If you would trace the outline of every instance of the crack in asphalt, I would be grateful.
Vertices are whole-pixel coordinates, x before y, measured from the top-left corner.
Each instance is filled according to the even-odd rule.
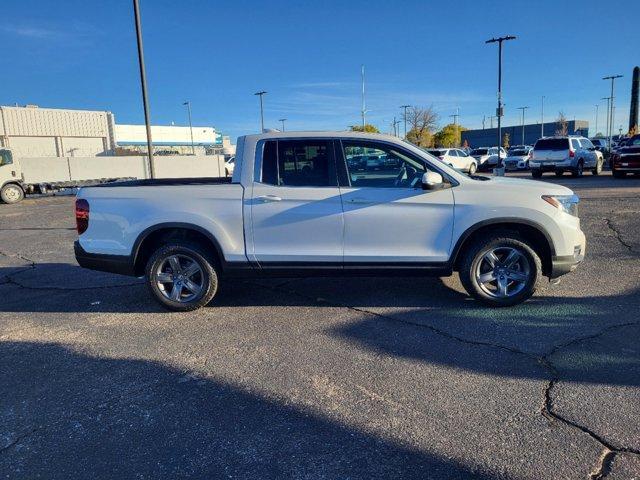
[[[282,289],[283,285],[270,286],[247,282],[253,285],[290,294],[297,295],[303,298],[333,306],[345,308],[392,322],[404,324],[427,329],[445,338],[473,346],[481,346],[498,349],[524,356],[538,364],[549,374],[550,378],[543,392],[543,400],[541,408],[541,414],[550,421],[559,422],[588,436],[603,447],[603,452],[597,465],[590,475],[590,480],[597,480],[603,478],[608,472],[612,461],[616,454],[624,453],[640,455],[640,450],[616,445],[587,427],[564,417],[553,410],[553,402],[551,396],[551,391],[561,380],[557,369],[549,358],[559,351],[572,345],[597,338],[615,329],[631,326],[640,325],[640,322],[629,322],[609,326],[596,333],[576,338],[557,345],[543,355],[537,355],[506,345],[491,342],[467,339],[456,335],[428,324],[421,323],[382,314],[365,309],[340,303],[332,302],[322,298],[315,298],[300,293],[294,290]]]
[[[605,217],[604,220],[607,227],[613,232],[615,237],[621,245],[625,247],[632,253],[636,254],[640,254],[640,252],[636,251],[632,245],[628,243],[622,238],[622,234],[617,226],[613,222],[611,219]]]

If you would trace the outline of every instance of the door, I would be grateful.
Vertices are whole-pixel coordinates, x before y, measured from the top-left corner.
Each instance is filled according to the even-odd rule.
[[[261,181],[253,184],[250,202],[251,206],[251,229],[249,237],[252,243],[247,246],[250,257],[264,267],[278,263],[297,263],[301,265],[320,262],[341,265],[343,252],[343,219],[342,204],[336,176],[333,141],[322,139],[291,140],[268,140],[262,145]]]
[[[454,205],[452,188],[430,191],[421,189],[421,178],[426,168],[433,168],[420,157],[396,145],[382,142],[359,140],[346,140],[339,143],[337,162],[344,213],[344,254],[345,268],[362,263],[380,265],[401,263],[418,266],[424,263],[444,262],[448,260],[452,237]],[[384,169],[374,172],[355,170],[349,159],[364,153],[385,156],[388,160]]]

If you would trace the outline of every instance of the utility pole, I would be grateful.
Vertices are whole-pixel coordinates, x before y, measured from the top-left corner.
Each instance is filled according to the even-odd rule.
[[[195,155],[194,141],[193,138],[192,118],[191,109],[191,102],[186,100],[183,104],[183,105],[188,107],[188,115],[190,131],[191,143],[192,154]]]
[[[491,129],[495,128],[493,126],[493,119],[498,117],[494,116],[490,116],[488,117],[490,120],[490,127]]]
[[[143,44],[142,31],[139,6],[138,0],[133,0],[135,22],[137,42],[138,56],[140,73],[141,85],[145,122],[147,141],[149,165],[149,170],[150,178],[154,179],[154,166],[153,155],[152,138],[150,120],[150,116],[147,93],[146,77],[144,59]]]
[[[493,38],[486,41],[485,44],[494,43],[498,43],[499,47],[498,58],[498,81],[497,104],[496,114],[498,125],[498,161],[496,170],[498,175],[504,175],[502,159],[500,155],[501,141],[502,143],[501,132],[501,117],[503,116],[502,93],[502,42],[516,39],[516,36],[503,36],[505,37]]]
[[[396,118],[394,115],[393,119],[393,123],[392,121],[394,136],[399,136],[399,131],[398,133],[399,128],[397,128],[401,122],[400,120],[396,120]]]
[[[260,91],[253,94],[259,96],[260,102],[260,113],[261,125],[261,129],[260,133],[264,133],[264,126],[263,105],[263,96],[268,92],[264,91]]]
[[[482,124],[482,128],[484,131],[485,127],[485,123],[486,117],[487,116],[483,115]]]
[[[411,105],[403,105],[399,107],[404,110],[403,114],[404,124],[404,138],[406,141],[407,135],[407,108],[411,107]]]
[[[541,98],[541,138],[544,137],[544,102],[545,98],[544,94]]]
[[[525,145],[524,139],[525,137],[525,110],[529,108],[528,106],[525,106],[516,108],[522,110],[522,139],[521,144],[524,145]]]
[[[284,123],[287,119],[285,118],[279,119],[280,123],[281,121],[282,127],[282,132],[286,131],[285,130],[285,123]]]
[[[362,65],[361,66],[361,73],[362,93],[361,91],[362,99],[362,105],[361,109],[362,125],[363,131],[364,131],[366,123],[366,113],[365,90],[365,68],[364,64]]]
[[[458,133],[458,123],[459,111],[459,107],[456,108],[456,113],[452,115],[450,115],[451,118],[452,116],[454,120],[455,132],[455,142],[453,143],[457,143]],[[457,146],[459,145],[455,145],[453,146]]]
[[[598,131],[598,116],[599,104],[597,104],[595,105],[596,109],[595,126],[595,132],[594,136],[597,135]]]
[[[609,134],[609,145],[611,145],[614,121],[615,98],[614,93],[614,85],[615,79],[624,77],[622,75],[612,75],[604,77],[603,76],[603,80],[611,80],[611,91],[610,98],[611,106],[610,111]]]

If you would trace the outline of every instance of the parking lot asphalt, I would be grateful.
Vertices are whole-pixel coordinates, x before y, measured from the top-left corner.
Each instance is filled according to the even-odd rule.
[[[640,478],[640,178],[614,179],[609,175],[587,176],[580,178],[545,176],[543,180],[565,184],[581,195],[580,216],[587,239],[587,257],[578,270],[546,288],[526,304],[508,309],[488,309],[469,299],[456,278],[330,279],[242,281],[225,284],[210,307],[191,313],[167,313],[152,301],[140,279],[82,270],[74,262],[72,244],[75,239],[72,197],[36,197],[15,205],[0,206],[0,478],[352,478],[502,478],[517,479]]]

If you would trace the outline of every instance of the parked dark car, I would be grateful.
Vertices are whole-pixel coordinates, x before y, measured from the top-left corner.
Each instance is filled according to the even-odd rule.
[[[617,178],[623,178],[629,173],[633,173],[636,175],[640,175],[640,134],[624,140],[624,144],[611,154],[611,165],[613,176]]]

